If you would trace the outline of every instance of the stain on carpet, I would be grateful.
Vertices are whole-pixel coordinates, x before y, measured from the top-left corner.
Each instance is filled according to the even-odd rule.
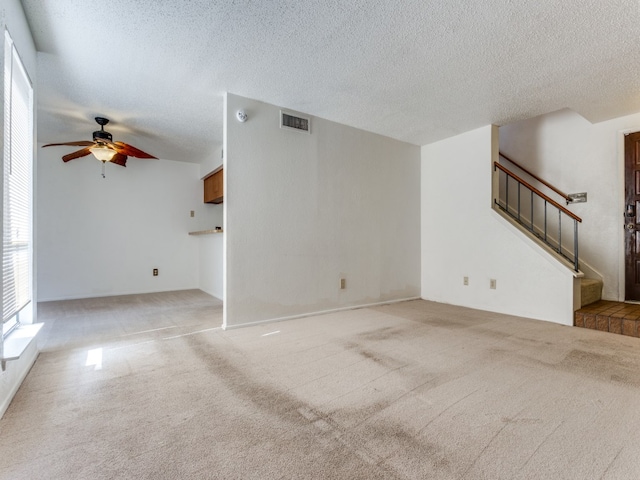
[[[593,378],[608,381],[619,383],[636,387],[640,387],[640,377],[634,362],[629,362],[627,357],[618,355],[588,351],[579,349],[572,349],[564,358],[558,366],[566,370]]]

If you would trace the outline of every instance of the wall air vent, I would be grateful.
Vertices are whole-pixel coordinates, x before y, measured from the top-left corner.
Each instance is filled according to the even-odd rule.
[[[283,128],[290,129],[303,132],[310,133],[310,119],[308,118],[296,116],[281,110],[280,113],[280,127]]]

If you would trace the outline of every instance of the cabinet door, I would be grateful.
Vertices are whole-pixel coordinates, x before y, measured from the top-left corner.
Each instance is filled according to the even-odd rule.
[[[219,171],[209,177],[205,178],[204,183],[204,203],[214,203],[218,204],[223,202],[224,195],[223,188],[223,170],[219,170]]]

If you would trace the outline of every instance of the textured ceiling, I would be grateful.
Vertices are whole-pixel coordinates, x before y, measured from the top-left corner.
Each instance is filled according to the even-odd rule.
[[[525,2],[514,0],[358,0],[291,1],[131,0],[90,1],[82,0],[22,0],[38,49],[38,112],[39,142],[87,139],[96,126],[91,117],[100,114],[113,119],[109,129],[117,140],[127,141],[162,158],[198,162],[222,143],[223,92],[227,91],[421,145],[492,123],[499,125],[568,107],[594,122],[640,111],[640,2],[636,0],[541,0]]]

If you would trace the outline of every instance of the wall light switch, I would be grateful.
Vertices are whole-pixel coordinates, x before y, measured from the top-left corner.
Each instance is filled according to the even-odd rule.
[[[192,210],[190,212],[190,217],[194,218],[193,217],[195,216],[195,212],[196,211]]]
[[[463,284],[466,286],[470,285],[469,284],[469,278],[468,276],[464,276],[463,279]]]
[[[496,283],[497,283],[496,279],[490,279],[490,289],[496,289]]]
[[[158,276],[159,272],[158,274],[158,270],[159,269],[155,268],[153,270],[153,276]]]
[[[346,280],[345,278],[341,278],[340,281],[340,289],[345,289],[346,287]]]

